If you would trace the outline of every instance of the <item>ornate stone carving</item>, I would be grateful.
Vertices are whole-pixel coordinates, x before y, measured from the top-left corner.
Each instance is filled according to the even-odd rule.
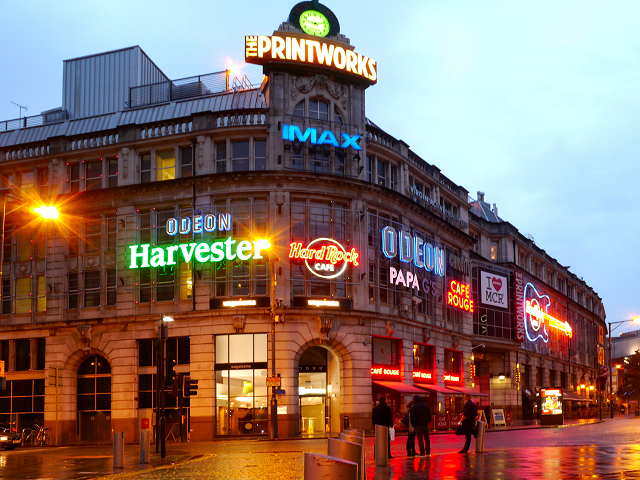
[[[457,336],[453,336],[452,339],[452,346],[453,348],[457,348],[459,345],[459,338]]]
[[[531,361],[531,354],[527,353],[525,357],[525,361],[528,365]]]
[[[429,329],[423,329],[423,341],[424,343],[428,343],[430,341],[431,337],[431,333]]]
[[[387,336],[393,336],[396,330],[396,323],[391,321],[387,321],[386,324],[386,332]]]
[[[321,341],[325,344],[329,339],[329,335],[334,323],[334,315],[318,315],[318,323]]]
[[[198,166],[203,169],[204,163],[204,150],[205,136],[202,135],[197,137],[197,148],[198,162]]]
[[[55,157],[52,161],[52,186],[55,190],[56,189],[58,182],[58,171],[59,159]]]
[[[82,325],[77,327],[78,332],[81,340],[83,344],[83,351],[87,351],[91,349],[92,333],[92,325]]]
[[[233,327],[237,334],[238,333],[243,333],[244,331],[245,326],[246,322],[245,315],[234,315],[233,318]]]
[[[125,180],[128,176],[128,166],[130,150],[128,147],[124,147],[121,151],[123,159],[122,161],[123,169],[123,177]]]
[[[306,77],[290,76],[291,90],[291,94],[292,100],[297,100],[298,93],[307,94],[312,90],[316,83],[316,77],[312,77],[304,76]]]

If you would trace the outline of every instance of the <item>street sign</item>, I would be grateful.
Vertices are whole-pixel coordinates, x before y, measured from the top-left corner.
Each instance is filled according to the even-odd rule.
[[[285,390],[277,389],[275,391],[276,396],[277,395],[285,395]]]
[[[281,377],[277,376],[273,377],[267,377],[266,380],[266,386],[269,387],[280,387],[281,385]]]

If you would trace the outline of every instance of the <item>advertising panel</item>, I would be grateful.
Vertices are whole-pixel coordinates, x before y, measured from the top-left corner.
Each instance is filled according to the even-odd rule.
[[[562,415],[563,411],[562,393],[562,389],[558,388],[552,389],[540,389],[541,405],[541,415]]]
[[[508,295],[508,277],[491,272],[490,271],[480,270],[480,303],[482,304],[500,308],[508,309],[508,304],[509,300]]]

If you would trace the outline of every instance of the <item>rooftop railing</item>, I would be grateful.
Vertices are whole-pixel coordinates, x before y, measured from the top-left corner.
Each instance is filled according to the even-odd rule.
[[[62,109],[42,114],[4,121],[0,121],[0,132],[16,130],[24,128],[35,127],[58,122],[68,119],[68,113]]]

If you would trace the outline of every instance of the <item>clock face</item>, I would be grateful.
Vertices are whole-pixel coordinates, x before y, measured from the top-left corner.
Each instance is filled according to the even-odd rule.
[[[328,35],[331,27],[328,18],[323,14],[314,10],[307,10],[300,14],[299,21],[301,29],[306,33],[312,35],[323,37]]]

